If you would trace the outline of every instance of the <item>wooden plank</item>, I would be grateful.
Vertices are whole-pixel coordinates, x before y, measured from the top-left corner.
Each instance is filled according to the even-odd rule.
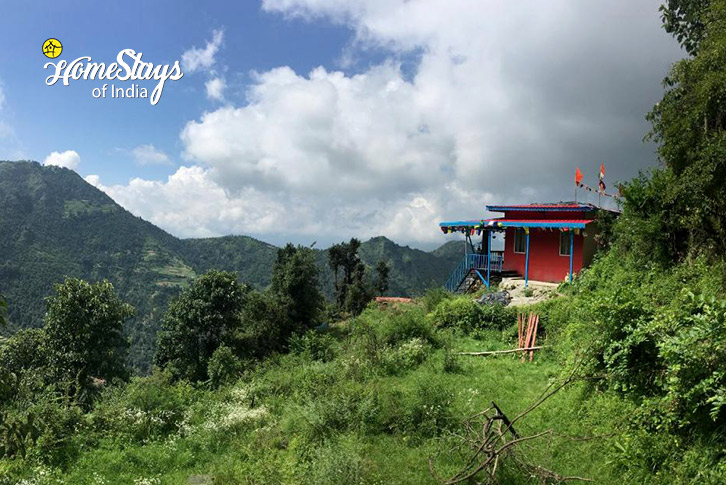
[[[534,332],[533,330],[532,340],[530,344],[530,346],[534,346],[535,345],[538,327],[539,321],[539,315],[535,315]],[[529,357],[530,363],[533,359],[533,351],[530,351]]]
[[[481,356],[494,355],[506,354],[510,353],[523,352],[538,350],[549,347],[550,346],[535,346],[531,347],[526,347],[513,349],[499,350],[490,351],[468,352],[458,352],[457,355]]]

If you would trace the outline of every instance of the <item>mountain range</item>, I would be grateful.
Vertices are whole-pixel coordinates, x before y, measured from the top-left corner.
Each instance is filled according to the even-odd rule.
[[[93,281],[105,278],[113,283],[121,297],[136,307],[136,315],[128,324],[127,331],[131,341],[130,363],[139,373],[147,370],[154,351],[156,331],[170,299],[197,276],[211,269],[236,271],[241,281],[259,289],[268,285],[277,247],[247,236],[229,236],[200,239],[180,239],[125,210],[104,193],[88,183],[72,170],[25,161],[16,162],[0,161],[0,292],[7,300],[9,325],[3,332],[11,333],[21,328],[41,326],[45,310],[44,298],[52,293],[53,286],[69,275]],[[376,237],[362,243],[360,250],[361,260],[371,268],[381,259],[391,266],[389,295],[411,296],[423,293],[427,288],[440,286],[461,258],[461,243],[450,242],[431,252],[398,245],[384,237]],[[316,250],[323,290],[330,297],[333,287],[333,275],[327,264],[327,250]]]

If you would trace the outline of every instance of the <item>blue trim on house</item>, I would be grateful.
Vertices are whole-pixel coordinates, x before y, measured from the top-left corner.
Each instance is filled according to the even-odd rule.
[[[486,223],[486,227],[522,227],[559,228],[579,228],[581,229],[586,227],[586,223],[574,222],[527,222],[519,221],[497,222],[497,220]]]
[[[485,225],[482,220],[469,220],[467,221],[459,221],[443,222],[439,223],[439,227],[472,227]]]

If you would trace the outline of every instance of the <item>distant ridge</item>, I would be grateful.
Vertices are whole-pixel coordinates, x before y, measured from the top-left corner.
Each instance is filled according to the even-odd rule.
[[[268,285],[277,247],[247,236],[230,236],[200,239],[179,239],[125,210],[104,193],[86,182],[76,173],[68,169],[24,161],[16,162],[0,161],[0,293],[8,300],[9,334],[20,328],[41,326],[45,309],[44,298],[51,293],[53,284],[70,275],[90,280],[109,279],[124,299],[136,307],[138,313],[126,329],[132,341],[131,362],[138,371],[146,371],[153,353],[156,331],[169,300],[195,277],[211,269],[237,271],[242,281],[260,289]],[[423,293],[429,287],[441,285],[461,257],[461,243],[447,243],[431,253],[398,245],[384,237],[376,237],[362,243],[360,254],[363,262],[372,267],[382,258],[392,267],[389,296],[410,296]],[[325,250],[316,250],[316,258],[322,271],[321,279],[326,293],[332,295],[333,282]]]

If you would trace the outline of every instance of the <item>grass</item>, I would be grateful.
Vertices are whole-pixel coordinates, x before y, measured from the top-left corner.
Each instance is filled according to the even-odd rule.
[[[445,352],[510,348],[517,336],[509,330],[482,330],[469,337],[439,331],[427,337],[409,338],[417,331],[412,327],[404,334],[387,331],[390,320],[404,326],[408,312],[419,318],[421,309],[369,310],[360,318],[334,327],[331,352],[335,357],[322,362],[305,353],[293,353],[268,360],[229,387],[213,391],[182,384],[171,384],[161,374],[135,380],[124,389],[107,395],[72,438],[64,462],[44,465],[40,461],[0,462],[0,478],[6,466],[32,480],[26,483],[144,483],[155,484],[188,483],[190,479],[208,483],[435,483],[429,471],[428,457],[434,457],[438,474],[448,477],[463,465],[464,456],[447,453],[465,417],[489,407],[494,400],[511,418],[528,407],[563,369],[554,352],[542,351],[533,362],[521,362],[517,356],[475,357],[459,356],[455,371],[445,371]],[[522,451],[531,462],[565,474],[597,478],[601,484],[621,481],[607,454],[615,448],[614,436],[582,441],[569,438],[612,434],[624,405],[605,395],[586,394],[581,385],[573,385],[560,392],[516,425],[522,435],[553,429],[558,436],[529,443]],[[518,469],[504,463],[499,483],[535,483]],[[363,321],[377,323],[378,341],[356,329]],[[388,343],[373,354],[368,346],[379,345],[385,334]],[[423,361],[418,360],[419,349],[425,349]]]

